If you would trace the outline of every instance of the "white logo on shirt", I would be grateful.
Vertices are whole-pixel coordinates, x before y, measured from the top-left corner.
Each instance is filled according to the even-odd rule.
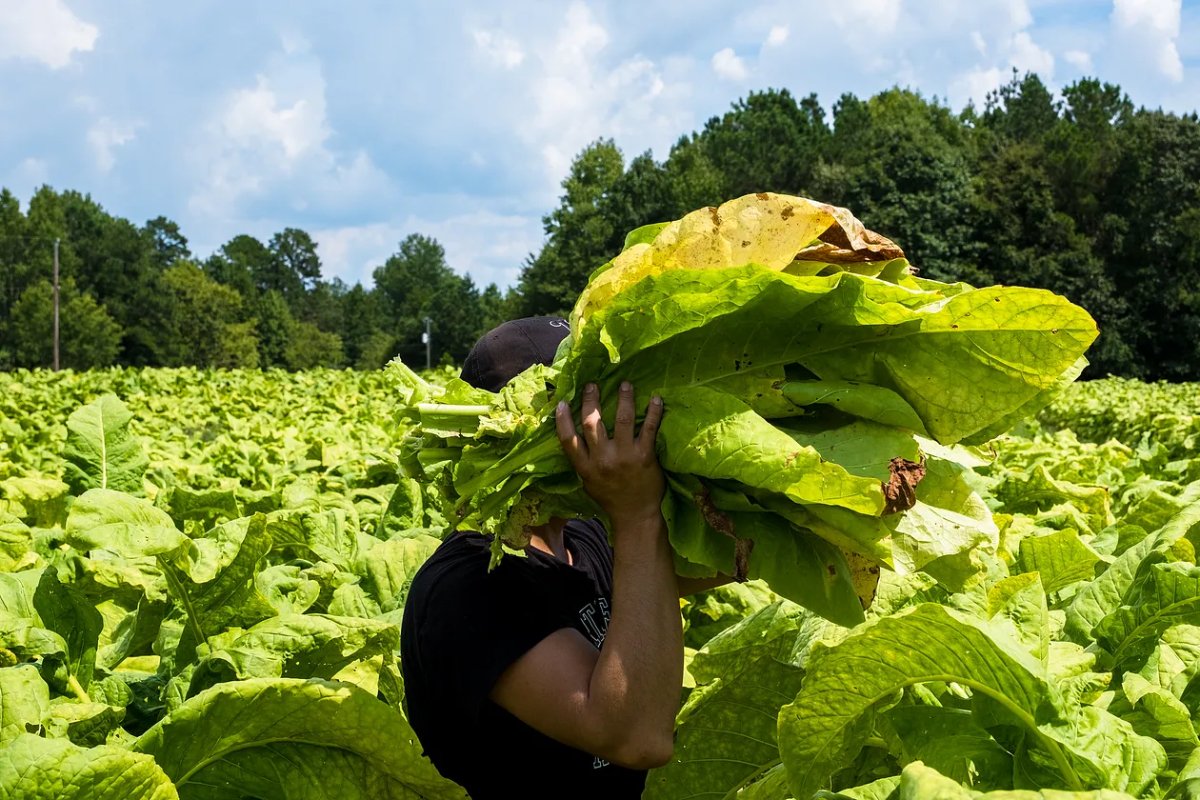
[[[609,601],[602,597],[583,606],[579,611],[579,619],[591,643],[599,650],[605,639],[610,618]]]

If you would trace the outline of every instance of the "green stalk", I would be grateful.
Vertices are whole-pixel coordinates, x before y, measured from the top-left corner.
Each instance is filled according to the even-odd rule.
[[[915,677],[903,682],[902,686],[908,686],[920,683],[933,682],[953,682],[967,687],[994,700],[1024,724],[1050,755],[1064,780],[1072,791],[1083,791],[1084,787],[1081,780],[1071,766],[1061,745],[1042,732],[1032,716],[1002,693],[987,685],[973,679],[951,674],[927,675]]]
[[[416,407],[422,416],[440,416],[453,417],[457,416],[472,417],[478,417],[486,415],[491,411],[492,407],[488,405],[459,405],[435,403],[419,403]]]
[[[75,697],[79,700],[86,703],[90,703],[91,701],[89,696],[78,681],[75,675],[68,676],[67,686]]]

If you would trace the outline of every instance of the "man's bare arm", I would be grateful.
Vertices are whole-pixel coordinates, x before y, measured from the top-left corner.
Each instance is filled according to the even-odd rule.
[[[493,687],[492,699],[532,727],[561,742],[627,767],[647,768],[665,763],[672,755],[674,719],[678,709],[682,676],[682,629],[672,555],[660,509],[664,480],[654,452],[654,440],[663,409],[657,398],[650,404],[640,434],[635,437],[633,387],[622,385],[613,437],[609,438],[600,418],[598,393],[594,387],[585,388],[581,436],[576,432],[568,411],[559,410],[557,420],[560,440],[590,495],[605,509],[613,523],[614,575],[611,618],[604,643],[598,653],[576,630],[566,628],[550,635],[512,665]]]

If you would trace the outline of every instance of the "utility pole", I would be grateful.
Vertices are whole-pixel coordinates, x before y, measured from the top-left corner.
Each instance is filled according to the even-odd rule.
[[[431,317],[424,317],[425,331],[422,337],[426,347],[426,369],[431,370]]]
[[[53,369],[57,372],[60,368],[60,324],[59,301],[59,245],[60,241],[57,237],[54,241],[53,256]]]

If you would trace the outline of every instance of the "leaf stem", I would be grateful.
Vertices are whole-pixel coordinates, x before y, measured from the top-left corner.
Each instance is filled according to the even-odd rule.
[[[86,703],[90,703],[91,699],[80,683],[75,675],[69,675],[67,682],[67,686],[75,697],[79,700]]]
[[[1061,775],[1073,791],[1083,791],[1084,787],[1077,774],[1071,766],[1060,744],[1044,734],[1029,713],[1014,703],[1009,698],[987,685],[973,679],[949,674],[921,676],[904,684],[905,686],[928,682],[955,682],[968,687],[996,701],[1026,725],[1052,757]]]

